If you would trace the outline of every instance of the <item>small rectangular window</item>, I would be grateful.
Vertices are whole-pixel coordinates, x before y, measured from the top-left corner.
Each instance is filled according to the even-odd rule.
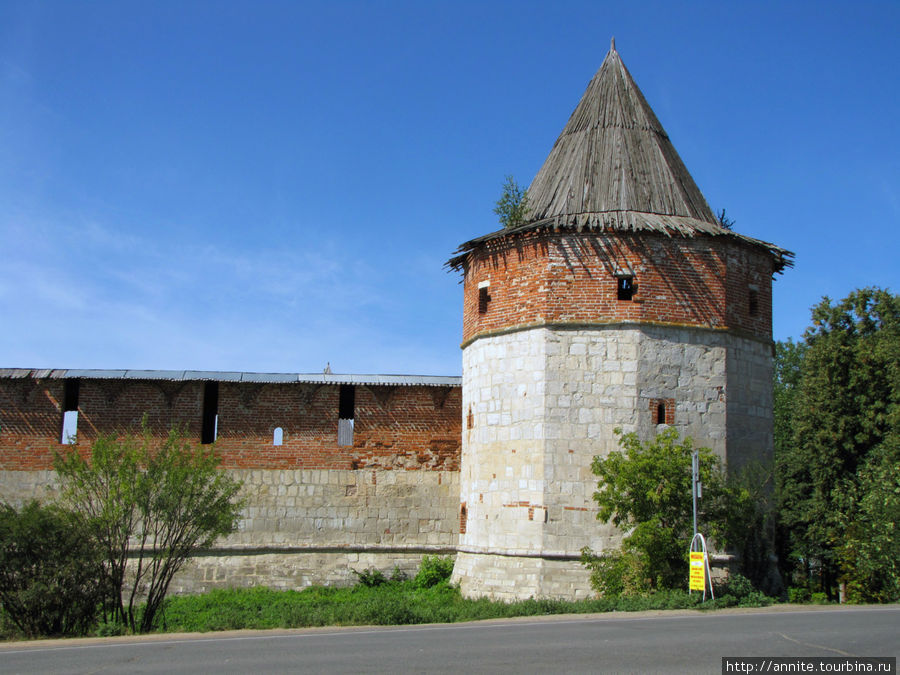
[[[77,442],[77,431],[80,383],[78,379],[68,379],[64,381],[63,404],[63,417],[60,444],[73,445]]]
[[[753,317],[759,315],[759,295],[758,290],[750,287],[748,295],[748,310],[749,316]]]
[[[617,278],[617,299],[621,301],[631,301],[634,293],[634,278],[630,276],[622,276]]]
[[[489,290],[488,286],[479,288],[478,305],[478,312],[482,314],[486,313],[488,308],[488,304],[490,300]]]
[[[667,399],[650,399],[650,407],[653,425],[670,425],[674,424],[675,401],[672,397]]]
[[[352,385],[341,385],[339,390],[338,441],[338,446],[352,446],[353,442],[355,407],[355,387]]]
[[[201,431],[201,444],[210,444],[215,442],[217,438],[217,429],[218,415],[217,415],[219,391],[219,382],[205,382],[204,389]]]

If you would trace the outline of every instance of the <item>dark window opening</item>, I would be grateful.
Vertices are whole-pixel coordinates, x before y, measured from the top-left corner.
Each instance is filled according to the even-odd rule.
[[[621,301],[628,301],[632,300],[634,293],[634,278],[629,276],[622,276],[617,279],[617,299]]]
[[[355,411],[355,387],[352,385],[340,385],[339,396],[339,419],[353,419]]]
[[[749,289],[748,302],[748,311],[750,316],[757,316],[759,312],[759,294],[757,290],[753,289]]]
[[[482,314],[486,313],[488,309],[488,304],[491,299],[488,286],[479,288],[478,305],[478,312]]]
[[[470,429],[474,428],[474,418],[471,406],[468,408],[466,429]]]
[[[210,444],[215,442],[217,437],[217,417],[219,390],[219,382],[206,382],[204,386],[201,432],[201,444]]]
[[[651,399],[650,407],[653,425],[661,425],[665,424],[670,425],[674,424],[675,401],[672,397],[668,399]]]
[[[66,379],[64,383],[63,400],[63,415],[60,442],[62,444],[72,445],[76,443],[77,435],[78,412],[80,384],[79,380],[75,379]]]
[[[467,506],[465,502],[463,502],[460,507],[459,524],[459,534],[465,534],[467,529]]]
[[[340,385],[339,393],[338,430],[338,446],[353,446],[355,407],[355,387],[352,385]]]
[[[66,379],[64,383],[64,402],[63,411],[74,411],[78,409],[79,401],[80,381],[76,379]]]

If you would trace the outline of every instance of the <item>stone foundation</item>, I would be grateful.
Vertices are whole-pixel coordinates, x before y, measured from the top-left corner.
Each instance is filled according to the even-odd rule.
[[[197,554],[173,580],[171,593],[195,593],[223,587],[268,586],[274,588],[301,588],[315,584],[349,585],[358,581],[353,572],[375,567],[389,577],[396,568],[412,576],[417,570],[423,555],[454,555],[458,538],[458,473],[454,471],[334,470],[232,470],[228,471],[244,483],[242,494],[248,499],[237,532],[217,542],[214,549]],[[56,497],[54,471],[0,471],[0,500],[19,506],[33,497],[46,502]]]
[[[504,555],[492,553],[477,553],[460,550],[457,556],[451,583],[458,583],[464,597],[486,597],[496,600],[508,601],[524,600],[532,597],[571,600],[585,599],[595,595],[589,584],[589,572],[578,560],[549,558],[531,555]]]
[[[361,572],[368,569],[378,569],[388,578],[398,570],[411,578],[418,570],[423,555],[454,555],[454,549],[435,549],[403,551],[399,549],[343,551],[330,550],[262,551],[219,551],[194,557],[175,577],[170,587],[170,594],[204,593],[214,589],[263,586],[275,589],[299,589],[314,585],[348,586],[359,581],[353,570]]]
[[[465,595],[502,598],[555,597],[573,599],[590,594],[588,575],[577,560],[585,545],[598,553],[619,547],[622,534],[613,526],[599,522],[593,494],[598,482],[591,470],[592,459],[620,449],[617,428],[646,440],[669,426],[716,452],[729,468],[771,457],[771,346],[767,342],[708,328],[623,325],[601,326],[562,326],[534,328],[478,338],[464,348],[463,414],[465,418],[460,476],[462,529],[455,577]]]

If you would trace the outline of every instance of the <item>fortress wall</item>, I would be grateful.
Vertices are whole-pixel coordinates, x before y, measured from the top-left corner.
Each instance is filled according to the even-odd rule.
[[[259,584],[277,588],[298,588],[313,584],[355,584],[353,571],[374,567],[389,575],[396,566],[412,575],[424,554],[453,554],[458,540],[458,472],[375,470],[234,470],[235,475],[244,481],[244,493],[251,500],[236,533],[218,543],[212,555],[199,556],[176,580],[173,589],[179,592],[202,592],[218,586],[245,586]]]
[[[450,471],[458,469],[460,434],[460,388],[456,387],[355,385],[354,444],[340,447],[337,436],[339,386],[298,383],[257,383],[219,382],[217,448],[225,467],[271,469],[355,469],[372,468]],[[183,426],[188,438],[200,442],[205,381],[86,379],[79,379],[77,448],[86,453],[98,435],[138,433],[145,415],[152,435],[161,440],[173,425]],[[61,444],[65,381],[61,378],[0,378],[0,470],[40,470],[52,468],[53,453],[67,447]],[[277,426],[283,429],[283,446],[273,445],[273,433]]]
[[[455,552],[459,526],[460,387],[357,387],[353,446],[337,446],[338,386],[220,383],[219,436],[215,448],[222,454],[224,467],[244,482],[243,494],[249,499],[237,532],[197,558],[173,581],[173,591],[192,592],[222,586],[262,584],[290,588],[316,583],[354,583],[352,569],[375,567],[389,574],[396,566],[414,573],[423,554]],[[59,443],[62,418],[62,380],[0,379],[0,500],[19,504],[31,498],[45,499],[53,495],[52,452],[68,449]],[[78,451],[89,452],[90,442],[100,434],[136,431],[145,412],[149,414],[151,431],[158,442],[172,423],[186,422],[188,434],[199,440],[203,382],[188,382],[169,387],[169,399],[154,382],[83,379],[80,386]],[[284,445],[274,447],[271,434],[276,424],[284,428]]]

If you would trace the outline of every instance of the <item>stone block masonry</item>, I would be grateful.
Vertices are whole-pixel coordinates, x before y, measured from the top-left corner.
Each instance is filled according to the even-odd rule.
[[[668,423],[700,445],[712,448],[730,466],[739,466],[752,459],[763,459],[771,447],[771,407],[766,408],[763,380],[769,376],[770,346],[760,341],[706,329],[611,325],[592,329],[538,328],[479,338],[464,350],[463,410],[468,421],[464,429],[460,501],[466,504],[466,527],[459,544],[460,555],[454,576],[467,594],[509,599],[536,596],[575,597],[587,577],[577,561],[583,545],[602,552],[621,545],[621,533],[614,527],[596,522],[597,507],[592,497],[597,482],[590,469],[593,458],[620,449],[614,429],[637,432],[642,438],[651,438],[666,420],[658,420],[649,401],[664,400],[674,409]]]
[[[219,382],[219,386],[216,450],[222,455],[224,468],[243,481],[248,502],[237,532],[194,559],[172,584],[173,592],[201,592],[215,587],[260,585],[295,589],[315,583],[353,583],[353,571],[374,567],[389,574],[395,567],[413,573],[423,554],[455,554],[458,537],[458,478],[461,415],[459,386],[354,385],[353,445],[337,444],[339,385]],[[18,372],[15,377],[0,377],[0,499],[19,505],[30,498],[48,499],[54,496],[53,452],[68,449],[60,443],[65,378],[38,378]],[[205,382],[192,381],[85,378],[79,379],[77,451],[86,453],[98,435],[137,432],[145,414],[154,437],[159,441],[173,424],[181,424],[195,441],[200,440]],[[275,428],[282,429],[282,445],[275,445]]]

